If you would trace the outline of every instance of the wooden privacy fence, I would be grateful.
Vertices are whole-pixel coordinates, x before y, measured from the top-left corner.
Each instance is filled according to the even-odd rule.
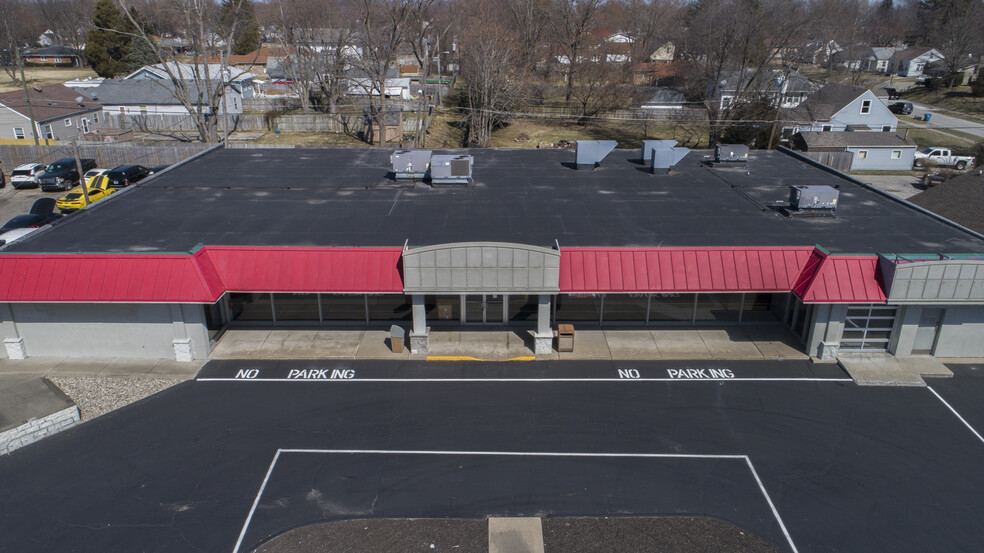
[[[81,157],[95,159],[98,167],[109,168],[126,164],[137,164],[149,167],[174,164],[214,146],[214,144],[196,143],[176,143],[154,144],[110,143],[112,144],[79,144],[78,149]],[[7,172],[19,165],[27,163],[50,163],[58,159],[74,157],[73,147],[69,144],[35,146],[31,145],[0,145],[0,161]]]
[[[804,156],[839,171],[846,172],[851,170],[854,157],[854,154],[850,152],[797,152]]]
[[[241,114],[218,117],[217,124],[220,134],[224,134],[227,126],[236,131],[257,131],[262,132],[279,130],[286,132],[329,132],[336,133],[361,131],[363,124],[363,115],[361,111],[332,115],[321,113],[295,114]],[[169,132],[197,132],[197,128],[190,116],[179,114],[128,115],[109,114],[107,118],[109,126],[132,129],[136,132],[158,133],[165,134]],[[403,122],[403,132],[412,132],[416,129],[413,117],[404,117]]]

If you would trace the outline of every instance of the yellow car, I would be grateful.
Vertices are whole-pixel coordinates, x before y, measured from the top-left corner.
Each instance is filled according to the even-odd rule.
[[[88,179],[87,186],[90,205],[98,201],[103,199],[116,192],[116,189],[110,186],[111,182],[105,175],[97,175]],[[72,189],[64,196],[57,201],[56,206],[63,213],[69,213],[81,209],[85,206],[85,201],[81,185]]]

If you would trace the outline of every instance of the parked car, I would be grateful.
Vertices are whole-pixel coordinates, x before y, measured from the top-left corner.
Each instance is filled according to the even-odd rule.
[[[22,228],[36,228],[41,227],[61,217],[61,213],[55,213],[56,201],[52,198],[39,198],[34,203],[29,213],[15,216],[5,223],[0,229],[0,233]]]
[[[99,168],[95,168],[90,170],[86,171],[84,178],[86,182],[87,182],[94,177],[106,173],[108,169]]]
[[[954,167],[958,170],[963,170],[969,166],[974,166],[976,159],[971,156],[961,156],[953,155],[950,149],[938,147],[929,147],[915,153],[914,163],[915,167],[924,167],[930,164],[938,166]]]
[[[34,188],[38,187],[38,176],[46,170],[46,165],[38,163],[28,163],[16,167],[10,174],[10,181],[12,186],[16,189]]]
[[[18,228],[0,233],[0,246],[12,243],[34,232],[38,231],[40,227],[29,227],[25,228]]]
[[[891,112],[896,114],[907,115],[911,114],[913,110],[913,106],[911,102],[896,102],[889,105],[888,107]]]
[[[898,90],[894,88],[886,87],[885,90],[888,95],[888,100],[896,100],[901,98],[901,94]]]
[[[111,187],[109,179],[104,175],[98,175],[89,179],[86,184],[90,205],[109,196],[117,190]],[[84,194],[81,186],[72,189],[68,194],[58,200],[56,205],[62,213],[70,213],[86,207]]]
[[[110,183],[109,186],[116,188],[123,188],[136,183],[145,178],[149,175],[149,170],[145,167],[138,165],[122,165],[112,169],[105,174]]]
[[[54,162],[47,167],[45,171],[38,176],[38,181],[43,192],[48,192],[64,190],[68,190],[80,184],[80,176],[76,166],[76,160],[73,158],[65,158]],[[83,171],[87,171],[96,167],[95,160],[91,159],[80,159],[79,162]]]
[[[149,169],[149,174],[155,174],[164,170],[168,168],[170,166],[168,165],[159,165],[161,166],[156,166]]]

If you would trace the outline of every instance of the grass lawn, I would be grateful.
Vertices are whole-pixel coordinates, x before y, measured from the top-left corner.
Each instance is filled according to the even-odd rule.
[[[281,144],[304,145],[325,145],[348,146],[367,146],[364,142],[355,137],[341,133],[317,132],[281,132],[279,135],[271,131],[264,134],[252,142],[260,144]]]
[[[916,143],[920,148],[931,147],[941,147],[950,149],[959,155],[973,155],[974,144],[946,134],[928,129],[922,128],[908,128],[908,138]],[[958,131],[946,131],[956,135]]]
[[[706,125],[698,124],[687,126],[668,121],[664,122],[653,121],[646,123],[635,121],[600,121],[581,124],[575,122],[540,119],[514,119],[506,126],[493,134],[493,147],[536,148],[539,143],[554,143],[564,140],[616,140],[621,148],[639,148],[643,139],[675,139],[683,145],[694,149],[707,144]]]
[[[903,95],[903,99],[928,104],[937,107],[973,116],[973,119],[979,122],[984,122],[984,97],[973,97],[968,86],[960,86],[951,91],[944,89],[937,91],[931,91],[923,87],[917,87],[906,91]]]
[[[50,68],[26,67],[24,71],[26,79],[29,85],[43,85],[56,83],[63,84],[67,81],[80,78],[93,77],[97,77],[96,73],[89,67],[79,68]],[[5,72],[0,75],[0,92],[8,92],[14,90],[22,90],[19,80],[17,84],[13,83]]]

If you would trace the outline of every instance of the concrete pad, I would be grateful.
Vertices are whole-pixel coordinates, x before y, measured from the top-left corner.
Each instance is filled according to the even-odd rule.
[[[457,331],[445,330],[436,330],[432,329],[429,334],[428,356],[455,356],[459,355],[459,343],[461,339],[461,333]],[[422,355],[418,357],[426,357]]]
[[[544,549],[541,519],[532,517],[523,518],[519,517],[497,517],[488,519],[489,547],[489,553],[543,553]]]
[[[681,328],[669,330],[651,330],[651,334],[663,359],[712,359],[711,354],[697,330]]]
[[[98,375],[101,377],[124,376],[144,376],[149,374],[159,360],[157,359],[141,359],[119,358],[112,358]]]
[[[169,378],[177,377],[182,378],[191,379],[195,377],[205,362],[204,360],[198,360],[190,362],[181,362],[173,360],[159,360],[147,375],[148,377]]]
[[[458,355],[473,357],[480,359],[497,360],[510,358],[508,332],[502,331],[478,330],[474,331],[464,331],[460,333]]]
[[[925,383],[918,373],[914,372],[912,368],[900,364],[893,355],[885,353],[881,354],[843,354],[838,357],[838,362],[855,381],[858,385],[867,386],[925,386]]]
[[[0,431],[8,430],[19,426],[33,419],[42,418],[75,405],[68,396],[48,380],[40,377],[35,377],[11,386],[0,387]]]
[[[81,357],[67,357],[49,372],[47,376],[95,376],[108,366],[110,359],[83,358]]]
[[[745,334],[756,346],[765,359],[807,359],[808,355],[793,334],[786,327],[769,325],[765,326],[753,325],[755,326],[743,326],[742,329]]]
[[[405,335],[402,353],[393,353],[390,342],[390,334],[389,330],[373,329],[364,331],[364,333],[356,354],[356,358],[365,359],[396,359],[409,357],[409,342]]]
[[[269,335],[271,331],[268,329],[228,329],[222,334],[220,342],[246,342],[258,344],[262,344]]]
[[[601,330],[591,330],[575,329],[574,344],[574,352],[559,352],[559,359],[602,359],[609,360],[613,357],[607,341],[605,332]]]
[[[364,330],[322,330],[312,334],[312,346],[313,350],[324,354],[320,356],[330,358],[355,358],[361,344],[364,334]]]
[[[506,354],[507,358],[526,357],[535,356],[534,345],[534,335],[535,331],[532,329],[524,329],[520,328],[507,331],[504,332],[507,342],[507,347]],[[539,357],[544,359],[544,356]]]
[[[613,359],[634,360],[661,359],[661,355],[650,330],[610,330],[605,332],[606,339]]]
[[[906,370],[910,371],[925,377],[934,377],[953,378],[953,373],[944,364],[932,356],[924,355],[896,358],[897,363]]]
[[[711,355],[715,359],[762,359],[762,354],[752,341],[744,334],[739,327],[725,329],[700,329],[698,333]]]
[[[39,374],[43,375],[48,373],[64,361],[66,357],[31,357],[21,360],[13,360],[5,358],[0,358],[0,376],[11,374],[19,374],[23,373],[32,374]]]

